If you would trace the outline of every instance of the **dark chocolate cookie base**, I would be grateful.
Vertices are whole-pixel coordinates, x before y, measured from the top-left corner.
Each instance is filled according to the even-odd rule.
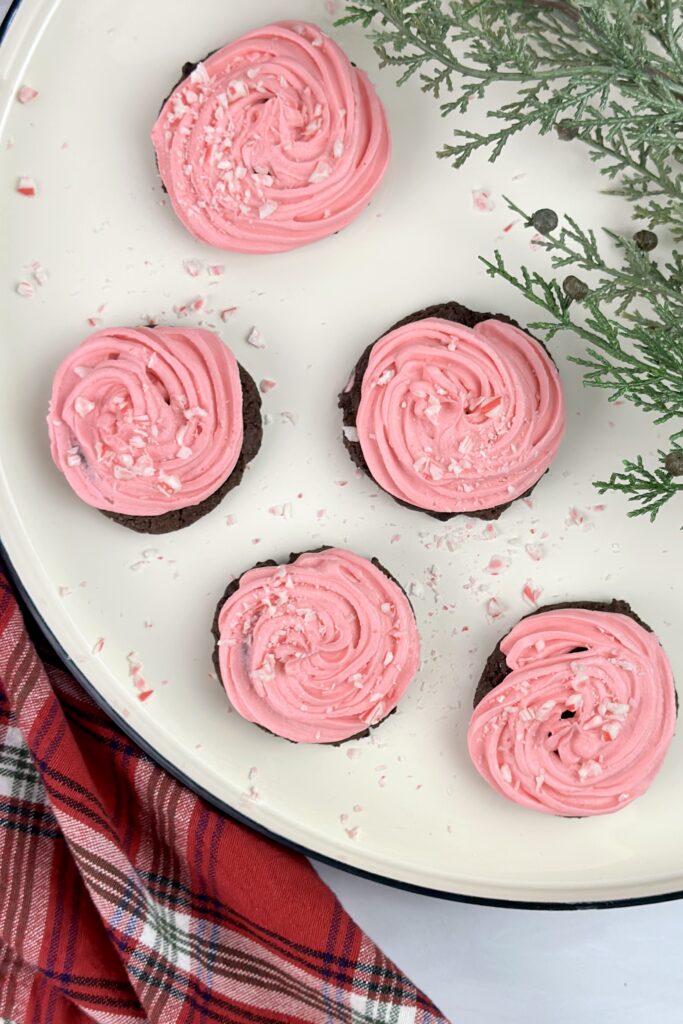
[[[648,632],[653,632],[652,628],[644,622],[632,609],[628,603],[622,600],[614,599],[605,602],[591,601],[580,601],[562,602],[543,606],[526,616],[522,620],[550,611],[574,608],[615,613],[629,616]],[[500,648],[503,637],[489,657],[479,681],[475,693],[473,703],[473,708],[504,680],[511,671]]]
[[[307,553],[320,553],[330,549],[331,545],[324,545],[319,548],[302,552],[290,553],[287,562],[280,563],[271,559],[259,562],[252,566],[229,583],[216,608],[211,630],[214,640],[214,648],[212,658],[218,681],[222,688],[218,642],[220,638],[219,621],[220,614],[224,604],[238,589],[242,576],[252,569],[292,564],[301,555]],[[343,744],[370,736],[371,730],[378,727],[397,710],[396,706],[380,721],[360,732],[342,740],[318,744],[337,747]],[[371,558],[371,563],[400,588],[412,608],[412,604],[403,587],[387,569],[375,558]],[[251,723],[256,725],[263,731],[292,743],[299,742],[282,736],[256,723]]]
[[[163,513],[157,516],[134,516],[101,509],[102,514],[122,525],[139,533],[154,534],[162,534],[176,531],[185,528],[215,509],[227,493],[239,485],[249,462],[255,457],[261,445],[263,430],[261,415],[261,398],[257,387],[253,379],[243,367],[239,366],[243,400],[243,445],[236,464],[228,477],[218,489],[198,504]]]
[[[454,301],[433,305],[405,317],[393,325],[365,349],[353,370],[353,384],[349,391],[340,392],[337,403],[342,411],[344,427],[355,427],[358,410],[360,405],[363,379],[368,366],[371,352],[376,342],[392,331],[408,324],[431,317],[436,317],[465,325],[471,328],[486,320],[495,319],[529,332],[510,317],[497,313],[479,313]],[[409,503],[385,491],[400,505],[425,514],[442,522],[448,521],[459,514],[488,521],[495,520],[516,501],[530,496],[539,481],[537,480],[526,492],[509,502],[478,511],[456,512],[436,512]],[[353,462],[383,490],[372,475],[364,456],[360,442],[351,441],[344,437],[344,444]],[[554,362],[545,345],[535,338],[550,358]]]

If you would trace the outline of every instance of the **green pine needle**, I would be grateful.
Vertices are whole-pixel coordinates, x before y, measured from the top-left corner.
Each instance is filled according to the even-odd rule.
[[[627,512],[630,517],[649,515],[650,521],[654,521],[664,504],[676,494],[683,491],[683,482],[677,483],[663,467],[651,471],[645,467],[642,457],[638,456],[635,463],[628,460],[624,461],[622,471],[613,473],[608,481],[597,481],[596,486],[601,494],[607,491],[620,492],[628,497],[629,502],[637,503],[637,507]],[[660,460],[664,453],[660,452]]]

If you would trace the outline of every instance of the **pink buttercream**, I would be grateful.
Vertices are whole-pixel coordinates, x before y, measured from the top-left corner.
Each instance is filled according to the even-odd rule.
[[[398,585],[366,559],[345,550],[329,549],[300,555],[292,564],[251,569],[240,578],[238,589],[225,602],[218,617],[220,675],[232,705],[245,718],[281,736],[299,742],[337,742],[353,736],[380,722],[394,709],[419,667],[419,637],[410,604]]]
[[[504,504],[522,495],[543,475],[557,452],[565,427],[564,397],[558,371],[540,344],[519,328],[491,318],[472,329],[434,316],[390,331],[373,346],[363,381],[356,425],[363,454],[374,479],[393,496],[426,510],[444,513],[480,511]]]
[[[285,20],[248,33],[205,59],[173,92],[163,107],[152,132],[160,174],[178,218],[196,238],[222,249],[251,253],[272,253],[290,250],[333,234],[350,223],[362,211],[381,182],[390,157],[390,141],[385,112],[365,73],[352,66],[343,51],[313,24]]]
[[[644,793],[659,770],[675,728],[676,706],[673,679],[669,662],[656,637],[627,615],[576,608],[543,612],[521,620],[500,644],[511,673],[476,706],[468,730],[469,753],[480,774],[500,794],[526,807],[561,816],[587,816],[614,812]]]
[[[157,515],[198,504],[220,487],[236,465],[243,443],[242,394],[238,363],[231,352],[215,334],[205,330],[160,327],[152,328],[112,328],[93,333],[62,362],[55,376],[48,420],[53,459],[79,497],[91,506],[133,516]]]

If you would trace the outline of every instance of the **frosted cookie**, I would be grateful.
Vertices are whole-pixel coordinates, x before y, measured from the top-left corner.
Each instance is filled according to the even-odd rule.
[[[66,357],[55,374],[48,419],[52,458],[80,499],[120,523],[139,532],[166,533],[187,526],[216,507],[225,494],[240,483],[246,467],[260,447],[262,436],[260,397],[254,381],[238,363],[229,348],[212,332],[195,328],[159,327],[151,328],[109,328],[92,334]]]
[[[475,705],[468,732],[468,747],[473,763],[484,779],[501,795],[525,807],[560,816],[579,817],[615,812],[643,794],[658,773],[674,732],[677,702],[670,664],[655,634],[639,619],[625,601],[580,602],[547,606],[521,620],[501,641],[490,656],[474,697]]]
[[[283,21],[252,31],[214,52],[198,64],[184,65],[184,76],[163,105],[152,134],[160,176],[178,218],[197,239],[221,249],[247,253],[273,253],[291,250],[323,238],[344,228],[364,210],[383,178],[390,156],[390,139],[385,112],[366,74],[351,64],[339,46],[315,25],[298,21]]]
[[[565,410],[562,386],[557,368],[543,346],[509,319],[500,315],[477,313],[451,301],[430,307],[403,319],[364,351],[339,399],[344,425],[344,442],[354,462],[399,502],[445,521],[459,513],[495,520],[514,500],[528,495],[554,460],[565,430]]]
[[[246,719],[279,736],[301,743],[338,743],[364,735],[393,712],[419,667],[420,641],[412,609],[402,589],[379,563],[342,549],[328,548],[292,555],[288,563],[262,562],[231,583],[218,605],[213,627],[216,669],[232,706]]]

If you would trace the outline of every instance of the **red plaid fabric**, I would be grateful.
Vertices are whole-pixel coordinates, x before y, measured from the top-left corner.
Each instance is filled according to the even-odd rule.
[[[439,1012],[355,925],[303,857],[279,847],[220,814],[165,773],[116,728],[62,668],[38,658],[7,580],[0,574],[0,1021],[15,1024],[123,1024],[140,1020],[172,1024],[279,1024],[283,1022],[375,1024],[443,1024]]]

